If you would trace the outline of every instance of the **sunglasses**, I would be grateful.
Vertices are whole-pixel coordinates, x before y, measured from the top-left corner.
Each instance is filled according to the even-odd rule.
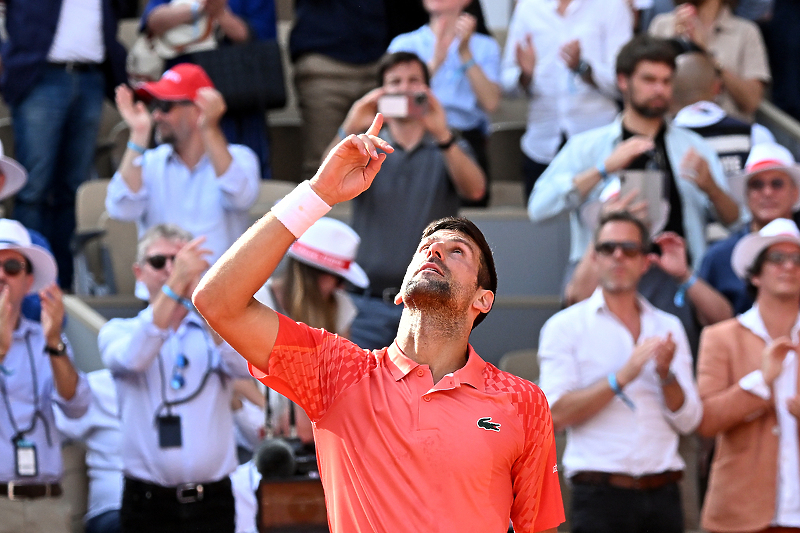
[[[194,102],[187,100],[179,100],[175,101],[163,100],[156,100],[151,101],[148,106],[151,113],[157,110],[164,114],[168,113],[176,106],[181,106],[190,105]]]
[[[789,261],[794,267],[800,267],[800,252],[795,252],[789,253],[775,250],[767,253],[765,257],[765,261],[776,265],[782,265]]]
[[[160,270],[164,268],[168,260],[174,262],[176,255],[167,255],[157,254],[150,256],[146,257],[145,260],[150,266],[156,270]]]
[[[174,364],[172,376],[170,380],[170,385],[173,390],[178,390],[184,387],[186,383],[184,372],[189,365],[189,360],[185,355],[179,354],[176,359]]]
[[[748,190],[753,191],[760,192],[768,185],[772,190],[777,191],[783,190],[787,186],[786,180],[779,178],[774,178],[770,180],[767,180],[759,178],[753,178],[748,181],[747,186]]]
[[[26,263],[17,259],[9,258],[4,261],[0,262],[0,265],[7,276],[17,276],[25,269]]]
[[[643,250],[641,244],[633,242],[625,241],[620,242],[614,241],[608,241],[606,242],[600,242],[595,245],[595,251],[599,254],[605,256],[612,256],[618,247],[622,251],[623,255],[630,258],[636,257],[642,254]]]

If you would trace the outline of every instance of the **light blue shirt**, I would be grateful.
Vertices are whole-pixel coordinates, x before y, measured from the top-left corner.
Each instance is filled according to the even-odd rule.
[[[459,40],[455,38],[449,48],[445,59],[431,80],[431,89],[446,111],[448,124],[452,127],[461,130],[468,130],[482,128],[488,133],[489,117],[480,107],[462,65],[458,52]],[[499,84],[500,70],[500,49],[498,44],[492,37],[475,32],[470,39],[469,48],[476,63],[483,71],[489,81]],[[419,56],[424,62],[429,63],[433,56],[436,39],[429,25],[425,25],[412,32],[399,35],[392,40],[387,51],[391,53],[401,51],[412,52]]]
[[[88,409],[91,399],[91,393],[85,375],[78,371],[78,382],[74,396],[69,400],[62,398],[56,390],[49,356],[44,352],[45,340],[41,325],[21,317],[19,326],[13,333],[12,344],[2,363],[4,371],[0,372],[0,389],[4,390],[9,401],[11,413],[0,395],[0,482],[13,481],[23,483],[54,483],[59,481],[62,475],[61,438],[56,426],[53,404],[58,404],[67,417],[74,418],[82,416]],[[11,441],[15,434],[14,425],[20,430],[28,429],[38,408],[42,416],[37,418],[34,429],[25,435],[25,439],[32,442],[36,448],[38,467],[38,476],[20,478],[15,475],[15,452]],[[72,360],[72,353],[68,346],[68,355]],[[32,361],[35,371],[30,370]],[[47,436],[49,430],[50,442]]]
[[[148,307],[132,319],[112,319],[102,327],[98,339],[103,362],[112,372],[116,384],[123,437],[122,446],[123,467],[125,475],[164,486],[174,486],[185,483],[217,481],[230,474],[238,465],[234,440],[233,415],[231,407],[232,387],[231,377],[249,377],[246,361],[226,343],[216,346],[199,315],[191,312],[182,322],[176,331],[160,329],[153,324],[152,308]],[[207,371],[211,372],[201,393],[192,400],[172,407],[171,412],[181,418],[182,447],[160,448],[155,418],[168,413],[162,407],[163,399],[173,401],[187,397],[197,391]],[[182,354],[188,358],[190,364],[182,371],[186,385],[176,391],[171,388],[169,382],[173,374],[177,357]]]
[[[601,181],[582,200],[573,183],[573,179],[576,175],[605,161],[622,137],[622,118],[618,117],[611,124],[573,136],[556,156],[536,183],[528,202],[528,213],[531,220],[536,222],[545,220],[570,210],[571,241],[570,262],[577,262],[585,252],[592,239],[592,228],[586,226],[579,215],[579,208],[584,202],[598,200],[605,183]],[[680,177],[680,163],[689,149],[693,148],[707,161],[713,178],[719,187],[727,193],[729,189],[722,165],[712,147],[698,134],[682,128],[668,125],[665,135],[666,151],[682,202],[682,211],[686,242],[693,261],[694,268],[698,268],[706,250],[705,228],[711,205],[709,199],[694,183]]]
[[[171,145],[165,144],[146,152],[138,160],[142,167],[143,187],[135,193],[130,190],[119,172],[115,173],[109,185],[105,205],[109,216],[114,219],[137,222],[139,238],[150,228],[158,224],[169,223],[176,224],[196,236],[207,236],[205,246],[212,251],[211,264],[249,227],[250,219],[248,211],[258,198],[260,170],[256,156],[251,149],[240,145],[228,145],[233,160],[223,176],[217,177],[210,159],[205,154],[193,170],[188,168],[176,153]]]

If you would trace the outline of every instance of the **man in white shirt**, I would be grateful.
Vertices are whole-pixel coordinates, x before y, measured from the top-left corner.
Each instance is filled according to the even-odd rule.
[[[109,185],[105,207],[112,218],[137,222],[140,239],[148,228],[165,223],[175,224],[198,236],[205,236],[211,252],[211,264],[247,229],[250,221],[248,211],[257,199],[260,173],[257,158],[251,149],[241,145],[229,145],[218,123],[226,109],[224,100],[202,68],[192,64],[179,64],[167,71],[158,82],[146,83],[137,90],[137,95],[149,104],[152,114],[142,101],[134,102],[133,92],[125,85],[117,87],[116,105],[130,129],[130,138],[120,166]],[[158,147],[148,151],[153,124]]]
[[[193,308],[188,298],[208,265],[209,250],[205,248],[203,236],[192,240],[186,231],[171,225],[158,225],[146,232],[139,245],[134,271],[138,280],[144,283],[150,293],[150,305],[135,318],[110,320],[100,331],[98,342],[103,360],[114,376],[120,407],[123,471],[125,478],[121,510],[122,532],[152,531],[176,533],[185,532],[234,533],[234,503],[229,475],[237,465],[231,405],[234,378],[249,376],[245,361],[213,332]]]
[[[779,218],[740,239],[733,250],[731,264],[735,274],[747,281],[749,291],[755,295],[755,303],[751,309],[736,317],[708,328],[702,335],[698,367],[698,385],[703,402],[704,414],[698,432],[704,436],[716,437],[716,448],[701,519],[703,529],[708,531],[749,532],[795,532],[800,530],[800,457],[798,453],[798,420],[800,416],[800,396],[798,392],[798,355],[800,318],[800,232],[792,220]]]
[[[571,518],[572,532],[606,531],[620,533],[682,533],[683,519],[678,483],[685,465],[678,453],[679,434],[690,434],[701,420],[702,410],[692,372],[692,361],[684,329],[677,318],[656,309],[637,293],[636,286],[647,268],[648,233],[642,222],[624,210],[601,217],[594,243],[600,285],[591,297],[556,314],[542,328],[539,348],[540,384],[551,406],[555,429],[567,429],[567,444],[563,459],[565,474],[573,486]]]
[[[530,100],[527,129],[521,141],[524,158],[523,169],[527,199],[536,180],[555,156],[564,140],[575,134],[611,123],[618,112],[616,101],[618,94],[614,69],[615,58],[620,49],[633,35],[632,12],[624,0],[525,0],[518,2],[510,23],[502,64],[501,82],[506,92],[526,94]]]

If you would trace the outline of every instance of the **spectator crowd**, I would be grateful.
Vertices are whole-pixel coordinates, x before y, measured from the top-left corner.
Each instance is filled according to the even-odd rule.
[[[800,167],[792,150],[756,119],[767,99],[800,121],[800,6],[787,0],[515,0],[502,46],[487,28],[480,0],[296,0],[288,49],[302,127],[302,189],[347,145],[358,141],[381,171],[377,180],[352,200],[349,224],[323,216],[295,239],[281,267],[258,289],[252,302],[371,350],[400,350],[397,332],[409,328],[404,285],[429,223],[491,204],[489,151],[492,117],[506,98],[526,101],[519,174],[531,225],[562,215],[569,216],[569,259],[558,288],[563,307],[545,323],[538,340],[539,381],[556,431],[567,435],[559,470],[572,489],[569,525],[573,532],[678,533],[686,530],[680,480],[697,476],[702,528],[710,532],[800,532]],[[266,387],[260,371],[210,326],[191,298],[211,267],[222,268],[242,248],[262,181],[271,179],[271,141],[264,107],[234,108],[194,55],[278,38],[274,0],[68,0],[2,0],[0,93],[11,114],[13,158],[0,152],[0,196],[6,209],[0,232],[0,532],[69,532],[70,509],[63,496],[61,446],[68,441],[83,442],[90,481],[86,532],[193,531],[256,532],[256,492],[261,477],[318,479],[314,445],[323,401]],[[135,223],[138,239],[132,268],[141,305],[132,316],[111,318],[100,330],[98,343],[104,369],[84,374],[67,339],[64,297],[74,286],[76,194],[81,184],[97,177],[93,167],[104,98],[115,105],[129,135],[103,204],[110,219]],[[156,78],[133,81],[126,69],[126,51],[116,38],[120,15],[136,12],[140,36],[156,50],[170,44]],[[541,494],[543,521],[514,508],[492,523],[551,523],[562,517],[548,494]],[[697,469],[689,469],[678,445],[691,438],[700,452]]]

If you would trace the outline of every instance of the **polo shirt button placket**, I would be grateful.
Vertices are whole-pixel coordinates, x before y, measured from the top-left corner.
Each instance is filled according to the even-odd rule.
[[[427,395],[423,397],[423,400],[426,402],[430,402],[432,398],[431,397],[430,395]]]
[[[419,377],[423,377],[425,374],[424,370],[422,368],[418,368],[417,370],[417,374]]]

